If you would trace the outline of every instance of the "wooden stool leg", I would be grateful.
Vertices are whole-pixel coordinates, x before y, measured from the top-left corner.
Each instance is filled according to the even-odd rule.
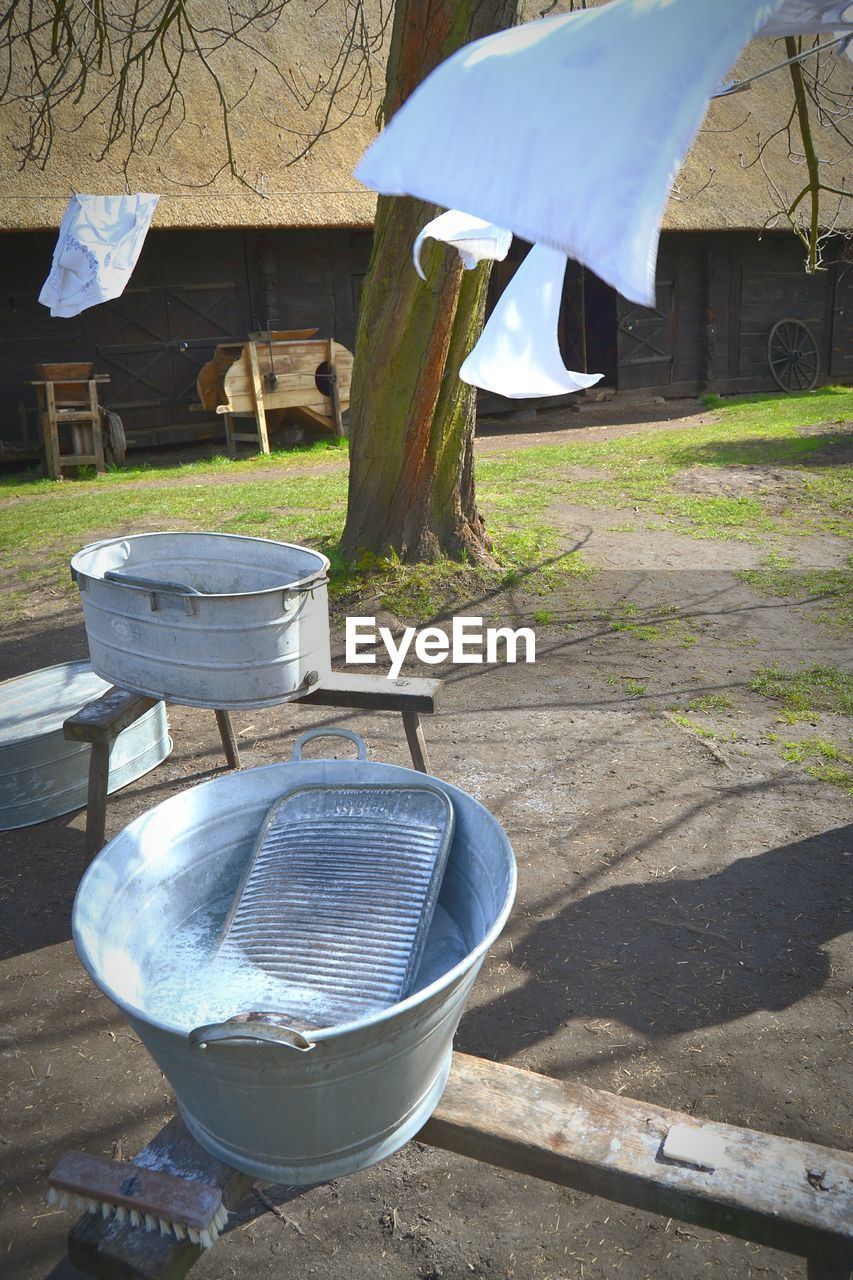
[[[413,764],[416,770],[426,773],[431,773],[428,753],[418,712],[402,711],[402,717]]]
[[[237,770],[241,769],[241,764],[238,746],[228,710],[216,710],[215,714],[225,756],[229,767]]]
[[[94,742],[91,747],[89,771],[86,834],[86,849],[89,854],[95,854],[102,848],[105,842],[106,807],[107,803],[109,768],[110,742]]]

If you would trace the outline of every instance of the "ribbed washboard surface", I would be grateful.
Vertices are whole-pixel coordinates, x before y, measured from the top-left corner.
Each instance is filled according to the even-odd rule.
[[[354,784],[345,786],[310,786],[289,793],[271,808],[223,929],[221,952],[235,959],[245,959],[291,986],[287,1008],[277,1012],[300,1017],[316,1026],[351,1021],[404,999],[419,966],[453,835],[453,808],[447,795],[437,787]]]

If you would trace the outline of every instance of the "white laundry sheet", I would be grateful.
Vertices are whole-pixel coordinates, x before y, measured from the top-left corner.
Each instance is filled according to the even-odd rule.
[[[50,308],[51,316],[69,317],[97,304],[120,296],[132,274],[159,199],[158,195],[141,193],[136,195],[108,196],[73,195],[64,213],[49,275],[39,295],[39,301]]]
[[[420,263],[421,249],[425,238],[434,238],[453,246],[458,250],[465,269],[474,269],[480,261],[486,259],[503,261],[506,257],[512,240],[512,232],[456,210],[449,210],[425,225],[414,242],[413,257],[415,268],[421,279],[426,279]]]
[[[461,209],[534,242],[551,246],[587,265],[628,299],[653,306],[659,225],[672,181],[702,121],[710,97],[744,46],[779,9],[781,0],[612,0],[603,6],[545,18],[472,42],[433,71],[389,122],[358,165],[355,175],[367,186],[387,194],[411,194],[450,209]]]
[[[558,345],[558,323],[567,258],[564,253],[536,244],[530,251],[496,305],[477,344],[462,366],[459,378],[469,383],[509,398],[563,395],[589,387],[601,380],[602,374],[575,373],[566,369]]]
[[[783,0],[782,5],[770,20],[766,22],[758,34],[762,38],[803,34],[836,35],[853,34],[853,3],[849,0]]]

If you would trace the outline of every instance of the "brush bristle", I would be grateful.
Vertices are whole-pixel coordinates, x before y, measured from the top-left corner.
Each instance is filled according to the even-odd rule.
[[[47,1201],[49,1206],[72,1212],[100,1214],[103,1219],[115,1218],[118,1223],[150,1231],[159,1231],[161,1237],[173,1236],[178,1241],[186,1240],[205,1249],[211,1249],[227,1225],[228,1212],[223,1203],[219,1205],[208,1223],[202,1228],[193,1227],[183,1222],[156,1216],[148,1212],[116,1205],[106,1201],[99,1201],[92,1197],[82,1196],[51,1186],[48,1190]]]

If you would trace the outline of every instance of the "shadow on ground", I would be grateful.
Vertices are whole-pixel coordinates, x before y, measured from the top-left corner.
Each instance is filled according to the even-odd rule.
[[[742,859],[709,876],[617,885],[561,906],[558,896],[537,906],[548,915],[513,939],[513,962],[530,976],[522,987],[467,1013],[460,1029],[459,1048],[504,1059],[555,1033],[571,1019],[611,1018],[653,1039],[732,1021],[759,1010],[783,1010],[820,989],[830,972],[823,944],[853,928],[853,826],[848,826]],[[565,980],[565,998],[556,998],[554,977]]]

